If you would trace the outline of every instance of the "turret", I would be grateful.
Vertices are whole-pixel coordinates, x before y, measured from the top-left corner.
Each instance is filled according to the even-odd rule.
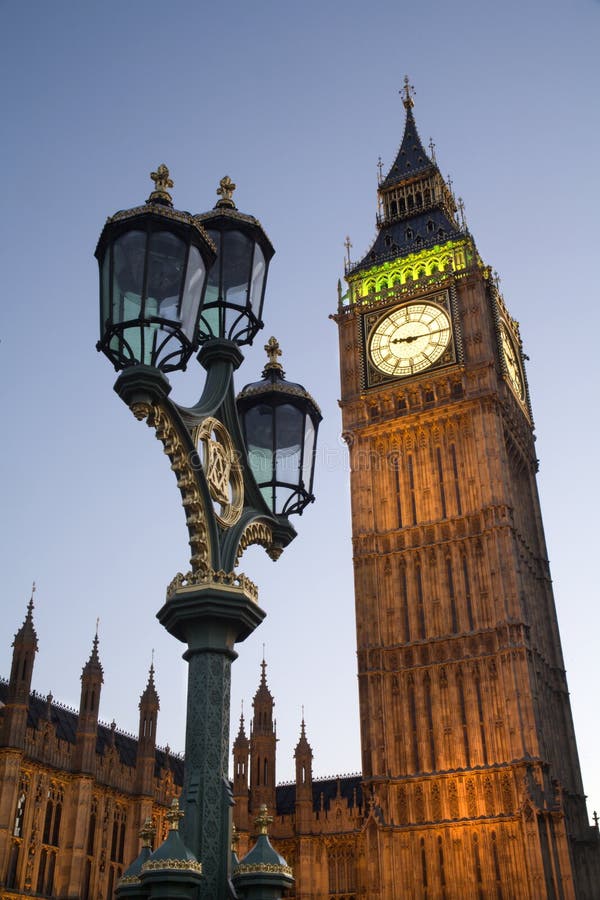
[[[275,781],[276,771],[276,728],[273,718],[274,699],[268,688],[266,680],[266,663],[264,658],[261,664],[261,680],[253,701],[253,718],[251,726],[250,747],[251,763],[250,810],[256,813],[264,803],[270,812],[275,813],[276,803]]]
[[[239,730],[233,745],[233,793],[236,827],[238,831],[247,831],[249,826],[248,818],[249,802],[248,767],[249,763],[250,743],[245,732],[244,716],[242,711]]]
[[[154,667],[152,662],[150,667],[147,685],[141,696],[139,704],[140,715],[139,720],[139,731],[136,762],[136,793],[149,795],[153,793],[153,785],[155,760],[157,716],[160,704],[154,681]]]
[[[103,681],[103,671],[98,654],[98,634],[96,630],[90,658],[83,668],[81,678],[82,683],[79,714],[76,735],[76,745],[74,759],[74,770],[92,774],[94,772],[99,707],[101,688]]]
[[[34,584],[24,623],[15,636],[13,643],[13,654],[6,706],[4,710],[4,721],[0,745],[23,749],[25,741],[27,718],[34,660],[38,647],[37,637],[33,623],[33,594],[35,590]]]
[[[313,754],[312,749],[306,737],[304,715],[301,724],[301,734],[295,749],[294,755],[296,766],[296,828],[299,833],[310,831],[313,805],[312,786],[312,766]]]

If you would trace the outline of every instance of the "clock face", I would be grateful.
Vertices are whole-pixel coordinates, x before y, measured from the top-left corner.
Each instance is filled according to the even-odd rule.
[[[525,397],[524,382],[517,348],[504,322],[500,322],[500,331],[501,341],[507,377],[518,398],[523,401]]]
[[[427,369],[440,359],[450,343],[451,335],[451,326],[449,316],[443,308],[430,302],[408,304],[397,308],[383,317],[374,327],[369,337],[368,346],[371,362],[381,372],[392,377],[407,377]]]

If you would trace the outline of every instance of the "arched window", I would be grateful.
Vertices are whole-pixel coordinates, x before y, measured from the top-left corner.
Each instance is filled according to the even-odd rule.
[[[421,861],[422,887],[427,888],[428,884],[427,857],[425,847],[425,841],[424,838],[420,838]]]
[[[19,794],[17,804],[13,829],[13,835],[16,837],[22,837],[24,816],[25,812],[25,807],[27,796],[27,783],[25,779],[21,779]]]

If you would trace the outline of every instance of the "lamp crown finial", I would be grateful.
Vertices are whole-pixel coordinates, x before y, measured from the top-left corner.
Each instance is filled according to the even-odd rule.
[[[267,377],[269,372],[274,371],[280,373],[283,377],[284,373],[282,365],[278,361],[278,357],[282,357],[282,352],[279,343],[275,337],[271,336],[268,341],[264,346],[264,349],[268,356],[268,361],[263,371],[263,377]]]
[[[268,827],[273,821],[273,817],[269,815],[266,804],[262,804],[259,809],[259,814],[255,820],[255,824],[258,830],[258,834],[263,835],[268,835]]]
[[[178,798],[174,797],[171,804],[171,807],[165,815],[165,817],[169,823],[170,829],[172,831],[177,831],[179,827],[179,820],[184,817],[184,813],[180,810]]]
[[[139,835],[142,840],[143,847],[152,849],[152,842],[156,832],[153,822],[151,817],[147,817],[144,822],[139,834]]]
[[[232,197],[233,193],[237,186],[227,174],[219,181],[219,187],[216,192],[221,199],[217,202],[216,207],[218,208],[227,207],[235,209],[236,207]]]
[[[168,190],[174,186],[174,182],[170,177],[169,168],[163,163],[158,166],[156,171],[150,173],[150,178],[155,182],[155,187],[148,199],[148,202],[160,202],[172,206],[172,197]]]

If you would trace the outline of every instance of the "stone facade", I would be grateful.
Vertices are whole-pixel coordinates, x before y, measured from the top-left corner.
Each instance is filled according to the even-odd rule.
[[[25,622],[15,637],[10,680],[0,683],[0,887],[2,899],[32,896],[110,900],[123,869],[140,853],[139,832],[146,818],[150,816],[156,829],[156,846],[167,836],[168,826],[165,815],[172,800],[181,791],[183,760],[155,746],[155,734],[159,704],[152,667],[140,703],[139,735],[137,739],[97,722],[103,676],[96,636],[89,660],[83,669],[79,712],[30,692],[37,639],[33,623],[33,605],[30,601]]]

